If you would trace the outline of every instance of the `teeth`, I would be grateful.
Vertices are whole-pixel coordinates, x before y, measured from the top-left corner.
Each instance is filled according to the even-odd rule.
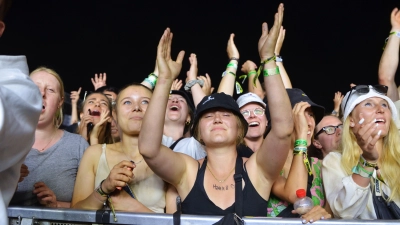
[[[249,126],[255,126],[259,125],[259,122],[253,122],[249,123]]]
[[[382,119],[376,119],[375,122],[384,122],[384,120]]]
[[[307,134],[311,134],[311,131],[308,131]]]
[[[174,106],[170,107],[170,109],[178,109],[178,107],[177,106]]]

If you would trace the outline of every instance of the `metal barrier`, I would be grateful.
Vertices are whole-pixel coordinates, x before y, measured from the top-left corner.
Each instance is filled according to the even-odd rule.
[[[8,207],[8,214],[10,221],[10,225],[60,225],[95,224],[117,224],[140,225],[173,225],[173,219],[171,214],[132,213],[122,212],[116,212],[118,221],[114,223],[112,214],[108,211],[93,211],[85,210],[63,209],[55,209],[31,207]],[[380,225],[387,224],[400,224],[400,220],[352,220],[331,219],[327,220],[321,220],[313,223],[315,224],[338,225],[348,224],[355,225],[369,225],[376,224]],[[266,218],[254,217],[252,218],[244,218],[246,225],[274,224],[283,225],[295,225],[302,224],[300,219]],[[181,215],[181,225],[209,225],[214,223],[220,219],[220,216],[209,216]]]

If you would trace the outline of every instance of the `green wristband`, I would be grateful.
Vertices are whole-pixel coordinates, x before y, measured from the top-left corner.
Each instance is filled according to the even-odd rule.
[[[303,139],[297,139],[294,144],[294,147],[303,146],[305,146],[306,148],[307,144],[307,140]]]

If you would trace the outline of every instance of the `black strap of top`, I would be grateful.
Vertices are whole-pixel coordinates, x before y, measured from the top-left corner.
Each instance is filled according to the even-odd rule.
[[[234,176],[235,184],[235,212],[240,218],[243,217],[243,196],[242,189],[243,167],[243,163],[242,156],[241,158],[238,154],[236,161],[235,172]]]
[[[173,150],[174,150],[175,147],[179,142],[180,141],[185,137],[180,137],[182,138],[177,139],[169,148]]]

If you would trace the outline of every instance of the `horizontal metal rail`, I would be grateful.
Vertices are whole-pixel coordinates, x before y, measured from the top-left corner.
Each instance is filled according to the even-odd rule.
[[[116,213],[118,221],[114,222],[113,217],[111,212],[102,210],[97,211],[69,209],[56,209],[32,207],[8,207],[8,214],[10,221],[10,225],[18,224],[19,225],[59,225],[90,224],[117,224],[140,225],[152,225],[156,224],[165,225],[173,225],[173,216],[169,214],[139,213],[118,212]],[[369,225],[376,224],[380,225],[387,224],[400,224],[400,220],[354,220],[332,219],[316,221],[314,224],[339,225],[347,224],[354,225]],[[302,223],[300,218],[279,218],[253,217],[249,218],[245,217],[245,225],[273,224],[284,225],[297,225]],[[209,225],[218,221],[222,217],[218,216],[181,215],[181,225]]]

